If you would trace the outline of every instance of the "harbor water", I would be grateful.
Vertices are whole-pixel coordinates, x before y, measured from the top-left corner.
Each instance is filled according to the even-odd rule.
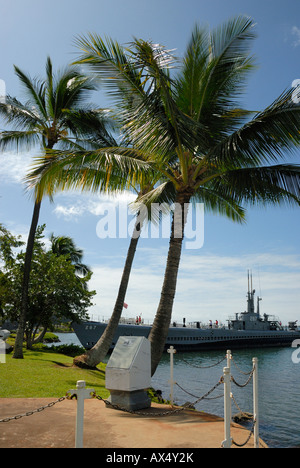
[[[300,448],[300,364],[295,361],[295,349],[289,348],[257,348],[233,351],[232,374],[236,382],[241,385],[245,384],[250,376],[246,374],[252,371],[252,357],[258,357],[260,437],[267,443],[270,448]],[[176,383],[174,387],[174,402],[181,405],[187,402],[192,403],[208,392],[219,380],[223,373],[223,369],[226,365],[225,355],[227,350],[190,353],[175,353],[174,358],[174,379]],[[160,364],[152,379],[152,385],[156,390],[161,389],[164,400],[170,398],[170,354],[164,354]],[[238,407],[232,402],[232,414],[239,413],[238,406],[243,412],[253,413],[252,379],[247,386],[242,387],[232,384],[232,393]],[[223,387],[219,386],[208,398],[199,402],[195,407],[199,411],[210,413],[223,417],[224,408],[222,395]],[[59,334],[62,343],[70,343],[79,344],[76,334]]]

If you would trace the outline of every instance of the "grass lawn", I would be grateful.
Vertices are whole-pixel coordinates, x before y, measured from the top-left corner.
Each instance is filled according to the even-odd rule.
[[[34,351],[24,351],[24,359],[13,359],[11,354],[6,355],[6,363],[0,363],[0,398],[59,398],[65,395],[68,390],[76,388],[76,381],[85,379],[87,388],[94,388],[97,394],[105,398],[109,397],[109,393],[105,388],[105,366],[102,364],[98,366],[98,370],[86,370],[73,367],[73,358],[57,353],[39,349]]]

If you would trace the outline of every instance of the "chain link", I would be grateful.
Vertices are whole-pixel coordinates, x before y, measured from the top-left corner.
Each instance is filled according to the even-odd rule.
[[[33,415],[33,414],[41,412],[46,409],[52,407],[58,403],[63,401],[68,397],[64,396],[66,397],[62,397],[52,402],[35,410],[29,411],[23,414],[21,414],[11,417],[5,418],[1,420],[0,419],[0,423],[9,422],[9,421],[21,419],[21,418]]]
[[[183,391],[187,394],[195,398],[199,398],[198,396],[195,395],[191,393],[185,389],[179,384],[176,382],[174,383]],[[221,395],[214,397],[210,398],[206,397],[200,397],[200,398],[204,399],[211,400],[220,398],[224,396],[222,393]]]
[[[181,360],[190,366],[194,368],[205,369],[207,369],[215,367],[222,363],[227,357],[226,356],[219,361],[218,362],[213,364],[209,366],[203,366],[192,364],[188,361],[182,358]]]
[[[241,374],[246,375],[246,376],[251,374],[253,373],[253,369],[249,372],[245,373],[247,372],[242,371],[235,361],[233,357],[234,356],[231,356],[231,360],[234,364],[237,369]]]
[[[231,377],[231,381],[236,385],[241,388],[243,388],[247,386],[250,382],[253,376],[255,368],[253,368],[251,372],[247,381],[243,384],[239,384],[232,375]]]
[[[247,438],[245,442],[241,444],[239,444],[232,439],[232,444],[238,447],[243,447],[249,443],[247,442],[249,442],[252,435],[253,433],[254,435],[254,430],[256,422],[254,419],[252,426],[252,427]]]

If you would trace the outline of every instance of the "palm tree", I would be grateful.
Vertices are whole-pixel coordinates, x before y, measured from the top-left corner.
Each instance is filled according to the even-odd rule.
[[[112,146],[110,139],[103,141],[102,148],[95,151],[91,149],[99,147],[99,142],[94,141],[88,153],[81,148],[74,148],[72,152],[65,152],[49,151],[46,158],[36,158],[35,167],[28,177],[29,183],[35,187],[38,181],[38,190],[49,194],[49,186],[51,192],[58,189],[62,190],[79,188],[85,190],[97,192],[107,191],[112,192],[128,189],[135,191],[139,197],[151,190],[157,181],[158,173],[151,169],[148,164],[143,161],[142,156],[131,150],[129,141],[123,138],[121,144]],[[145,219],[145,214],[139,210],[130,242],[115,304],[110,320],[103,334],[93,348],[81,356],[77,356],[73,361],[76,366],[93,368],[103,360],[109,350],[122,313],[135,253]],[[137,84],[142,87],[142,82],[138,83],[138,77],[135,77]],[[127,106],[131,107],[133,103],[128,102]]]
[[[161,46],[142,40],[134,39],[130,47],[124,49],[118,44],[110,40],[107,46],[99,36],[93,35],[80,39],[79,44],[83,52],[80,61],[88,65],[107,87],[115,102],[119,117],[123,123],[122,131],[133,147],[127,154],[127,168],[131,167],[131,174],[138,173],[137,158],[145,160],[140,169],[144,174],[151,169],[160,172],[163,183],[158,183],[153,190],[141,197],[137,206],[138,211],[140,202],[149,206],[163,192],[175,202],[168,256],[160,300],[150,335],[152,354],[152,375],[155,371],[163,351],[171,319],[183,242],[186,213],[184,206],[196,202],[204,202],[206,209],[222,214],[237,222],[245,221],[246,206],[287,203],[300,206],[300,166],[283,161],[300,144],[300,108],[292,100],[292,90],[287,90],[263,111],[252,112],[242,109],[239,102],[247,77],[254,67],[254,60],[250,55],[250,46],[254,37],[252,19],[237,16],[212,32],[207,28],[195,27],[182,61],[176,60],[172,53]],[[85,176],[87,160],[99,161],[104,158],[100,150],[82,157],[82,168],[77,175]],[[109,151],[106,147],[106,154],[114,154],[110,160],[113,166],[118,168],[120,163],[116,155],[125,155],[122,149]],[[80,164],[77,158],[76,162],[78,169]]]
[[[43,152],[51,149],[58,144],[64,147],[75,147],[78,140],[84,145],[84,140],[92,136],[101,144],[101,135],[105,120],[101,111],[91,108],[85,101],[95,86],[91,79],[83,75],[74,67],[67,68],[54,77],[51,59],[48,56],[46,64],[46,80],[32,79],[15,65],[15,71],[26,92],[28,99],[24,104],[15,98],[7,96],[5,102],[0,104],[0,113],[8,125],[13,125],[14,129],[1,132],[0,137],[0,148],[4,150],[11,146],[22,148],[35,148],[38,144]],[[36,193],[32,220],[28,238],[25,258],[19,326],[14,349],[14,358],[23,358],[22,346],[28,302],[28,289],[35,234],[37,228],[42,198],[41,193]],[[102,138],[106,139],[108,134],[105,129]],[[113,144],[111,139],[109,144]]]
[[[62,255],[67,257],[74,266],[76,275],[85,277],[91,271],[89,267],[82,263],[83,255],[83,251],[76,246],[74,241],[71,237],[67,236],[56,236],[52,233],[50,237],[51,247],[52,252],[58,256]]]

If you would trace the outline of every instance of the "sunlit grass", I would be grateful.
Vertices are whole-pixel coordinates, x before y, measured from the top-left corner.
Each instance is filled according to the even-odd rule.
[[[48,397],[59,398],[65,395],[68,390],[75,388],[77,380],[85,380],[88,388],[94,388],[97,394],[103,397],[108,397],[109,393],[105,388],[105,366],[102,364],[98,366],[98,370],[86,370],[73,367],[73,358],[57,353],[44,350],[30,351],[26,350],[24,353],[24,359],[13,359],[11,354],[6,356],[6,363],[0,364],[0,398],[39,398]]]

